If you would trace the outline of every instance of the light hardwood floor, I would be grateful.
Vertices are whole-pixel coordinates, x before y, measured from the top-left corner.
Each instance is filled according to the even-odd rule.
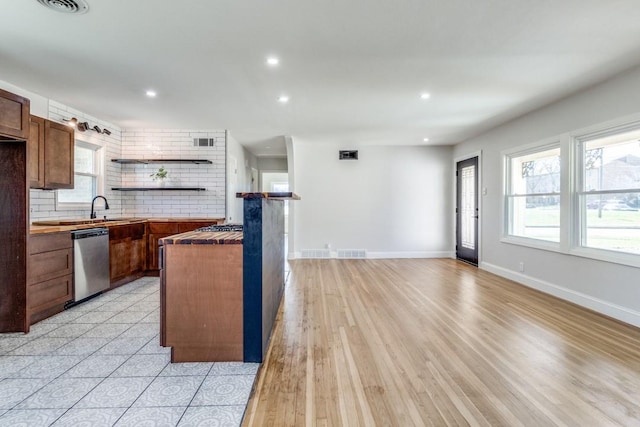
[[[436,426],[459,425],[482,426],[640,426],[640,330],[610,319],[453,260],[299,260],[291,263],[292,272],[279,313],[267,359],[262,366],[244,418],[243,426]]]

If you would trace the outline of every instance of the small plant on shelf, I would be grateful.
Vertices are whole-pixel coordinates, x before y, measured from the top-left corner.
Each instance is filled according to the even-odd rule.
[[[156,172],[150,175],[150,177],[152,177],[154,181],[158,180],[160,185],[160,186],[164,186],[165,180],[168,176],[168,171],[163,167],[165,166],[161,166]]]

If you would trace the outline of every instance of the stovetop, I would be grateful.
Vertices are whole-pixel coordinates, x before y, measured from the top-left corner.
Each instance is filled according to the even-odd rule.
[[[243,224],[223,224],[221,225],[213,225],[205,227],[200,228],[194,231],[203,232],[243,232]]]

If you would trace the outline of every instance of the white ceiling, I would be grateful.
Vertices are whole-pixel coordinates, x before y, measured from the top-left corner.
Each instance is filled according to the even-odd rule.
[[[282,134],[313,141],[410,145],[419,144],[453,144],[640,63],[640,9],[638,0],[178,0],[87,0],[91,9],[84,15],[68,15],[47,9],[34,0],[0,0],[0,79],[61,102],[122,127],[229,129],[238,140],[259,155],[283,153]],[[274,69],[265,66],[268,55],[277,55],[282,63]],[[148,87],[157,90],[158,98],[150,99],[143,94]],[[284,92],[291,97],[286,106],[276,101]],[[428,101],[420,100],[420,92],[432,94]]]

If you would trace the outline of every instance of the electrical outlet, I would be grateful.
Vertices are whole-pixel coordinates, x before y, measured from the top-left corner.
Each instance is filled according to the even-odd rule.
[[[525,266],[524,262],[520,261],[522,262],[519,262],[519,270],[520,272],[524,272]]]
[[[331,249],[331,245],[330,243],[326,243],[325,246],[326,249]]]

